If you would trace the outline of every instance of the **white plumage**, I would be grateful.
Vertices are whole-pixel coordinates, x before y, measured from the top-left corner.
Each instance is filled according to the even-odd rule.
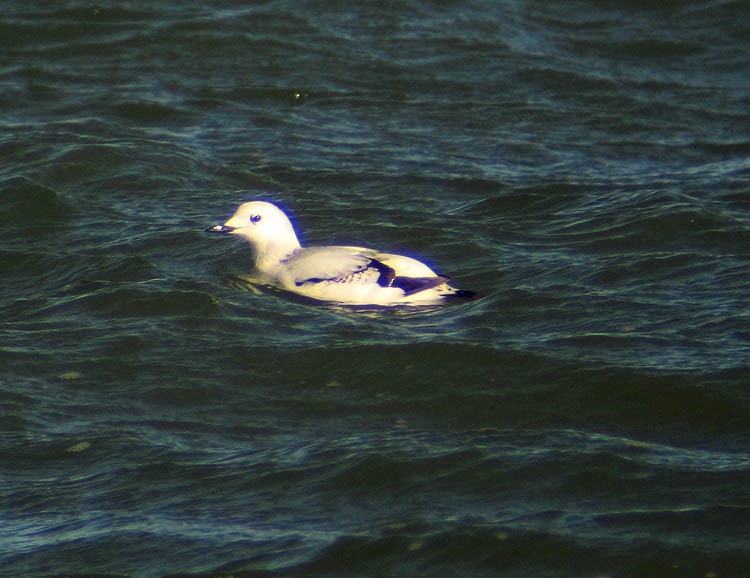
[[[260,281],[284,290],[313,299],[352,305],[431,304],[450,297],[475,298],[477,294],[451,287],[447,284],[448,278],[437,274],[426,265],[410,257],[385,253],[367,248],[347,246],[324,246],[303,248],[300,244],[291,222],[280,208],[263,200],[243,203],[226,223],[208,228],[209,232],[238,235],[246,239],[254,249],[256,272]]]

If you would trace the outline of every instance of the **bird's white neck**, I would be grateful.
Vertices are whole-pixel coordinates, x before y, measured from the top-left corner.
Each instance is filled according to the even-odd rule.
[[[268,241],[261,246],[256,244],[255,249],[255,265],[258,270],[262,272],[267,272],[275,267],[282,261],[288,257],[295,251],[302,247],[296,238],[283,241],[278,240]]]

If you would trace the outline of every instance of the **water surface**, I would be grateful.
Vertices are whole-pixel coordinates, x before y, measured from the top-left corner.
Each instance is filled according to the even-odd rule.
[[[0,25],[0,273],[0,424],[0,565],[6,574],[408,576],[741,576],[750,573],[750,453],[748,449],[750,190],[749,10],[744,2],[493,2],[151,2],[90,5],[68,0],[51,4],[9,2]],[[202,232],[252,197],[278,202],[290,212],[304,242],[361,245],[414,255],[485,298],[444,308],[355,310],[300,303],[273,292],[256,294],[231,281],[251,268],[246,246]]]

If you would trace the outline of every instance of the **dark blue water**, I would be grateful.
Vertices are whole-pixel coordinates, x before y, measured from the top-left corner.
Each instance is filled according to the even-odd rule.
[[[470,1],[344,2],[11,2],[0,21],[0,575],[468,576],[750,576],[750,9],[746,2]],[[485,298],[444,308],[351,310],[301,303],[274,292],[254,293],[236,280],[251,264],[246,246],[202,232],[252,197],[278,202],[291,213],[305,243],[365,245],[418,257]]]

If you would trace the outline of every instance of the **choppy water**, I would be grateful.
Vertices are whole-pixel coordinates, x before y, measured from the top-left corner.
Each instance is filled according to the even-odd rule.
[[[344,2],[12,2],[5,2],[0,23],[0,520],[0,573],[8,576],[88,573],[145,576],[198,574],[344,576],[739,576],[750,575],[750,89],[750,10],[746,2],[470,1]],[[486,298],[442,309],[349,311],[244,291],[228,280],[249,267],[246,247],[202,232],[255,196],[279,202],[291,212],[306,242],[366,245],[416,255]]]

